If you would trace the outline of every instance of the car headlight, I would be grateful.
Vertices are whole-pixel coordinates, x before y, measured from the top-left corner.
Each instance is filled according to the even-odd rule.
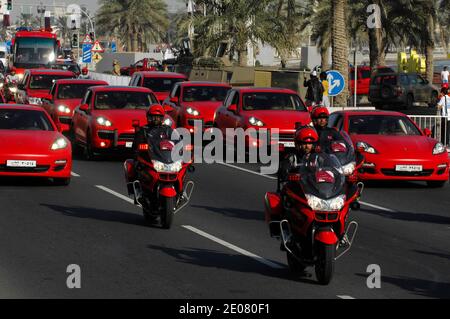
[[[10,87],[9,90],[11,93],[17,93],[18,90],[17,87]]]
[[[17,75],[17,76],[20,82],[24,77],[24,74],[22,73],[18,74]]]
[[[254,117],[250,117],[249,119],[249,123],[254,126],[263,127],[264,125],[264,123],[260,120]]]
[[[41,98],[31,97],[28,98],[30,104],[37,105],[41,105],[42,103],[42,102]]]
[[[164,123],[164,125],[171,127],[173,125],[173,121],[169,118],[166,118],[163,123]]]
[[[356,148],[359,149],[363,149],[365,153],[366,152],[372,154],[377,154],[377,152],[374,147],[373,147],[367,143],[363,142],[357,142],[356,144]]]
[[[343,173],[345,176],[349,176],[353,174],[355,170],[356,166],[356,163],[354,162],[352,162],[342,167]]]
[[[193,108],[189,107],[188,109],[187,107],[187,113],[194,116],[199,116],[200,114],[201,113],[197,110]]]
[[[447,151],[445,147],[442,143],[437,143],[434,148],[433,151],[433,155],[439,155],[445,153]]]
[[[71,110],[67,107],[63,105],[59,105],[61,106],[58,106],[58,111],[61,113],[70,114]]]
[[[346,196],[345,195],[341,195],[335,198],[328,200],[324,200],[319,198],[315,196],[306,194],[307,202],[308,200],[308,205],[315,211],[337,211],[341,210],[344,206],[345,204]]]
[[[66,148],[68,145],[67,141],[63,138],[59,138],[53,143],[51,149],[54,150],[58,150]]]
[[[182,168],[182,162],[181,160],[171,164],[165,164],[161,162],[154,160],[152,160],[153,165],[155,170],[160,173],[178,173]]]
[[[108,120],[103,117],[98,117],[97,119],[97,123],[100,125],[108,127],[111,127],[112,125],[111,121]]]

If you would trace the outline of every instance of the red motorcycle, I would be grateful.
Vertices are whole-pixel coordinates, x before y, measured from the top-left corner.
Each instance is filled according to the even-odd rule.
[[[348,224],[350,205],[360,197],[363,187],[362,182],[349,188],[340,162],[334,155],[325,153],[314,153],[299,168],[297,172],[289,175],[289,181],[282,186],[280,193],[267,193],[265,197],[266,221],[269,225],[271,236],[282,240],[281,250],[286,251],[289,268],[295,273],[302,274],[308,266],[314,266],[317,279],[323,285],[329,284],[334,273],[335,261],[350,250],[359,225],[353,221]]]
[[[145,220],[150,223],[154,223],[159,218],[163,228],[168,229],[171,227],[174,215],[182,209],[189,203],[194,187],[194,182],[190,181],[186,183],[187,172],[195,172],[192,159],[186,162],[182,160],[172,160],[172,152],[178,144],[183,142],[179,140],[171,140],[170,137],[153,136],[149,136],[146,143],[137,146],[140,152],[136,160],[127,160],[124,165],[129,195],[134,197],[135,204],[142,207]],[[186,151],[191,151],[193,146],[189,145],[182,148],[181,152]]]

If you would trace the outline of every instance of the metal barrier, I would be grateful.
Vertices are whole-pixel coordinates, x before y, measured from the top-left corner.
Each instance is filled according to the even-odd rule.
[[[408,115],[422,130],[427,128],[430,129],[432,133],[432,137],[439,141],[448,147],[450,144],[449,137],[449,133],[450,126],[447,117],[437,115],[433,116],[423,115]]]

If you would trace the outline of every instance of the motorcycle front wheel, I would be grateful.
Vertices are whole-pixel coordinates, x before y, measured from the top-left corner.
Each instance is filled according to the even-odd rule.
[[[318,257],[317,262],[315,266],[315,271],[318,282],[322,285],[328,285],[331,281],[333,276],[335,263],[335,259],[336,247],[335,245],[330,245],[320,244],[317,251]]]
[[[170,198],[165,198],[165,205],[161,215],[161,223],[163,228],[166,229],[170,229],[172,225],[175,208],[175,204],[176,198],[172,197]]]

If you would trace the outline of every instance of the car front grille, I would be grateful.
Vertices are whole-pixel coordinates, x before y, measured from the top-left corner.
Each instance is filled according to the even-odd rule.
[[[421,172],[399,172],[394,169],[381,169],[381,171],[384,175],[389,176],[409,177],[425,177],[430,176],[433,174],[433,170],[424,170]]]
[[[133,141],[135,136],[136,135],[131,133],[129,134],[120,134],[119,137],[119,141]]]
[[[8,167],[4,164],[0,165],[0,172],[23,173],[43,173],[47,172],[50,168],[50,166],[48,165],[43,165],[32,168],[26,167],[27,168],[15,167]]]

